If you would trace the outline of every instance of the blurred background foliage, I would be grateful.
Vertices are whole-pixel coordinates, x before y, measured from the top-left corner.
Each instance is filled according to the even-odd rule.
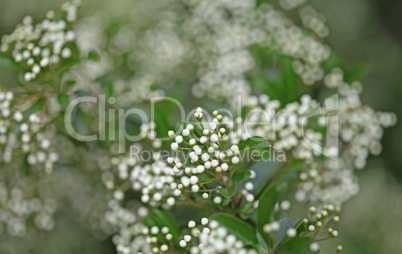
[[[339,239],[330,242],[331,252],[325,250],[321,253],[331,253],[335,246],[340,243],[344,246],[344,253],[361,254],[370,254],[379,253],[383,254],[402,253],[402,230],[400,229],[402,209],[402,156],[398,153],[402,153],[402,101],[401,97],[402,83],[402,52],[401,48],[402,38],[402,1],[396,0],[312,0],[317,10],[325,15],[330,29],[330,35],[325,42],[336,52],[344,66],[366,73],[362,81],[364,87],[363,100],[377,110],[395,112],[399,119],[398,125],[385,132],[383,140],[383,152],[379,157],[371,158],[367,168],[359,173],[361,189],[360,194],[346,203],[341,218]],[[37,247],[28,253],[114,253],[114,248],[110,240],[94,234],[67,209],[56,216],[57,227],[50,233],[43,232]],[[0,0],[0,35],[11,32],[24,16],[29,14],[36,20],[41,20],[45,15],[46,11],[52,9],[57,10],[63,0]],[[85,0],[79,17],[99,11],[105,11],[117,17],[123,12],[129,12],[137,16],[138,23],[145,22],[150,13],[133,10],[138,4],[143,4],[143,1],[136,0],[132,1],[124,0],[113,1],[109,0]],[[15,76],[7,69],[0,67],[0,82],[6,86],[8,82],[13,82]],[[0,253],[6,253],[10,251],[2,247],[0,242]],[[8,241],[21,241],[21,239],[4,239]],[[87,186],[82,186],[82,193]]]

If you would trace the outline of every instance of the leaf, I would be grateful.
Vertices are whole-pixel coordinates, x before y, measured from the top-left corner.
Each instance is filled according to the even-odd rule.
[[[327,73],[327,74],[332,72],[334,68],[338,67],[340,66],[340,62],[338,57],[333,53],[332,52],[330,56],[322,65],[322,67],[325,73]]]
[[[59,96],[58,94],[58,100],[59,104],[63,110],[67,109],[67,108],[69,104],[69,99],[68,95],[64,94],[60,94]]]
[[[220,213],[216,213],[211,216],[210,217],[210,221],[215,220],[219,222],[219,224],[223,226],[228,229],[228,231],[236,236],[241,240],[243,241],[245,245],[251,246],[256,248],[260,248],[257,237],[256,238],[256,233],[255,231],[250,225],[243,221],[230,214]]]
[[[262,248],[263,252],[267,254],[269,253],[269,248],[267,244],[264,240],[259,232],[257,232],[256,236],[258,240],[259,244]]]
[[[155,208],[155,209],[151,210],[147,217],[144,220],[144,222],[148,227],[157,226],[160,228],[165,226],[169,228],[169,232],[172,234],[174,242],[175,241],[177,241],[180,233],[180,231],[175,219],[170,211]]]
[[[283,60],[282,75],[281,81],[283,87],[283,91],[286,96],[286,98],[285,102],[287,103],[295,101],[298,99],[298,78],[296,74],[293,69],[291,60],[287,58]]]
[[[229,188],[219,188],[219,191],[221,195],[227,199],[230,199],[234,194],[236,190],[236,186],[237,184],[235,180]]]
[[[268,186],[269,182],[272,180],[272,176],[273,176],[275,172],[282,163],[274,161],[262,161],[253,164],[250,169],[254,171],[258,177],[255,177],[253,180],[254,186],[258,186],[257,187],[254,193],[256,197],[259,197],[262,192],[264,191],[266,186]]]
[[[0,56],[0,66],[4,66],[10,68],[17,68],[18,65],[13,61],[9,58],[8,57]]]
[[[71,88],[76,84],[76,81],[71,79],[70,79],[66,81],[62,84],[62,88],[64,91],[68,91]]]
[[[300,223],[300,219],[296,218],[286,218],[279,221],[280,226],[280,230],[272,233],[273,243],[273,248],[276,248],[279,244],[285,237],[288,229],[293,227],[296,228],[296,226]]]
[[[257,211],[257,225],[258,231],[262,233],[263,238],[267,241],[269,240],[269,235],[263,232],[263,226],[272,221],[274,216],[275,210],[275,206],[282,194],[285,192],[287,185],[286,183],[281,183],[275,185],[268,189],[264,191],[259,199],[259,203]],[[271,242],[267,242],[269,246]]]
[[[271,80],[267,77],[263,76],[259,75],[261,76],[256,76],[251,78],[250,81],[251,85],[258,91],[261,93],[268,95],[271,99],[282,101],[281,98],[282,98],[281,93],[281,84],[280,84],[276,81]]]
[[[211,180],[215,178],[215,177],[205,172],[202,173],[197,175],[199,179],[199,181],[204,182],[210,181]]]
[[[289,172],[294,171],[302,170],[305,169],[305,165],[306,167],[304,160],[301,160],[295,159],[284,169]]]
[[[286,241],[279,245],[279,246],[276,253],[281,254],[304,254],[309,252],[309,246],[312,242],[312,238],[307,236],[308,237],[302,237],[292,238]]]
[[[29,115],[33,113],[37,112],[43,109],[45,102],[46,101],[45,98],[39,98],[32,106],[23,112],[24,115]]]
[[[182,131],[186,128],[187,124],[186,122],[182,121],[178,122],[177,122],[175,126],[175,132],[177,135],[181,135]]]
[[[91,50],[88,54],[87,59],[91,61],[98,62],[100,61],[100,57],[98,53],[94,50]]]
[[[233,178],[236,182],[237,183],[242,183],[244,181],[249,179],[251,175],[250,171],[243,171],[245,172],[241,172],[235,175]]]
[[[345,80],[349,83],[363,79],[366,74],[368,73],[369,69],[370,69],[368,64],[366,63],[361,63],[356,65],[345,73]]]
[[[63,60],[61,64],[55,71],[55,73],[56,73],[61,77],[63,73],[69,70],[73,67],[79,65],[81,62],[82,61],[78,58],[68,58]]]
[[[251,137],[239,144],[239,150],[244,151],[242,150],[257,148],[266,148],[271,146],[270,142],[266,139],[262,137],[256,136],[252,136],[254,137]]]

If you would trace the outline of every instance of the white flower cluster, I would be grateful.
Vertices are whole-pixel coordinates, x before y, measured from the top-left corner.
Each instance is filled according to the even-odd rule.
[[[28,154],[27,160],[30,165],[41,164],[45,165],[45,172],[52,172],[53,163],[57,160],[57,154],[52,151],[50,138],[52,133],[43,130],[43,123],[40,118],[35,114],[31,114],[27,117],[20,111],[15,108],[14,95],[12,92],[6,92],[0,91],[0,108],[1,112],[0,119],[0,161],[10,163],[13,157],[13,153],[21,149],[23,152]]]
[[[152,253],[152,243],[158,244],[148,235],[148,228],[142,223],[144,218],[148,215],[148,210],[144,207],[139,207],[134,211],[121,207],[118,201],[112,199],[109,203],[109,211],[105,215],[105,220],[109,223],[114,226],[118,228],[118,232],[113,238],[113,242],[115,243],[117,252],[120,254],[143,253]]]
[[[29,218],[33,216],[34,222],[37,228],[45,230],[52,230],[54,226],[53,214],[56,210],[56,205],[54,201],[50,199],[41,200],[40,198],[34,197],[26,198],[23,191],[16,187],[9,189],[5,182],[0,182],[0,234],[5,228],[10,236],[24,236],[28,230],[27,221]]]
[[[310,7],[312,6],[308,6],[301,9],[300,14],[303,24],[305,27],[311,29],[317,36],[322,37],[326,37],[329,33],[328,27],[325,24],[325,17],[322,15],[316,12],[317,11]]]
[[[135,165],[132,170],[130,174],[130,181],[132,185],[133,190],[138,191],[142,193],[141,197],[141,201],[152,206],[156,206],[157,204],[161,204],[165,207],[170,207],[174,206],[176,199],[182,195],[182,191],[178,189],[178,185],[177,181],[176,176],[171,167],[170,167],[164,162],[158,159],[155,163],[151,164],[146,164],[143,166]]]
[[[71,29],[71,24],[75,21],[76,17],[77,8],[80,4],[80,0],[75,0],[71,3],[66,3],[62,5],[61,9],[65,15],[63,19],[55,19],[55,12],[49,11],[46,16],[48,18],[34,26],[32,17],[26,16],[23,20],[22,24],[18,25],[11,34],[3,36],[0,50],[3,54],[7,52],[11,53],[12,59],[17,63],[21,63],[26,71],[23,78],[28,82],[36,78],[43,70],[49,66],[58,64],[62,58],[69,58],[72,54],[72,50],[67,44],[75,39],[75,33]]]
[[[117,178],[115,179],[113,172],[105,172],[102,177],[105,186],[109,189],[117,189],[114,195],[117,200],[124,200],[124,191],[131,189],[137,192],[141,192],[141,200],[144,204],[148,204],[152,206],[157,206],[162,205],[165,209],[174,206],[177,198],[182,196],[182,191],[178,189],[178,177],[169,165],[163,160],[161,151],[151,150],[150,151],[144,150],[140,144],[136,144],[131,147],[132,150],[130,156],[119,158],[115,157],[111,159],[111,164],[116,168]],[[152,148],[159,149],[162,144],[160,139],[156,138],[155,123],[152,122],[147,124],[143,124],[141,128],[144,134],[145,138],[152,142]],[[130,186],[128,187],[120,187],[118,182],[123,182],[122,186]]]
[[[287,10],[291,10],[296,8],[300,6],[301,5],[307,1],[305,0],[279,0],[279,3],[283,9]]]
[[[228,188],[232,169],[240,162],[240,151],[238,145],[234,144],[233,140],[239,141],[231,138],[230,132],[226,129],[222,123],[225,118],[216,111],[212,112],[214,117],[211,121],[205,121],[203,109],[199,107],[194,114],[194,118],[198,121],[196,125],[189,124],[182,129],[180,133],[176,133],[170,130],[168,135],[176,140],[171,145],[172,151],[183,151],[185,154],[185,162],[180,158],[169,157],[167,163],[173,167],[173,170],[180,178],[179,190],[183,189],[187,189],[192,192],[202,192],[202,198],[207,199],[211,197],[213,193],[219,193],[219,188]],[[246,196],[246,201],[253,202],[254,198],[253,194],[249,193],[254,187],[247,183],[247,188],[241,193]],[[219,204],[223,201],[219,194],[212,199],[214,203]],[[208,183],[219,182],[218,187],[212,189],[208,188]],[[251,178],[255,178],[255,174],[251,174]]]
[[[180,247],[185,248],[192,254],[222,253],[237,254],[253,254],[259,253],[253,249],[247,249],[242,241],[238,239],[235,235],[229,233],[227,229],[219,224],[218,222],[213,220],[209,222],[208,218],[201,218],[201,225],[197,225],[194,221],[189,221],[188,226],[191,230],[191,235],[185,235],[179,243]]]
[[[101,60],[96,63],[85,64],[90,74],[98,77],[104,75],[105,71],[113,73],[112,63],[119,64],[128,63],[118,70],[127,68],[129,72],[127,78],[111,75],[117,90],[121,91],[122,101],[126,102],[130,99],[138,101],[149,100],[150,96],[159,96],[164,93],[163,88],[182,76],[177,69],[185,64],[189,66],[195,65],[198,82],[191,88],[195,97],[205,97],[232,102],[234,96],[241,95],[246,96],[252,93],[247,74],[257,66],[251,48],[257,44],[267,51],[286,55],[295,60],[294,68],[306,84],[312,84],[324,77],[320,64],[329,57],[329,49],[316,38],[297,26],[280,10],[266,4],[258,6],[255,0],[232,0],[204,1],[194,0],[180,2],[170,1],[156,1],[155,5],[166,11],[156,12],[157,20],[151,19],[148,29],[138,28],[130,16],[117,32],[109,36],[105,34],[110,24],[110,16],[97,14],[82,21],[77,27],[77,43],[81,51],[86,52],[93,49],[101,55]],[[325,37],[328,32],[321,15],[309,6],[300,9],[301,18],[306,27],[321,37]],[[281,1],[282,5],[294,8],[305,1]],[[84,73],[76,73],[78,77],[84,75]],[[187,82],[193,82],[191,78]]]
[[[230,103],[233,97],[240,94],[246,97],[250,94],[250,87],[245,74],[255,67],[255,60],[249,48],[253,45],[260,45],[267,50],[273,50],[291,57],[295,60],[294,69],[306,84],[310,85],[321,79],[324,74],[320,66],[322,62],[328,58],[330,52],[327,46],[305,33],[281,12],[268,5],[256,7],[256,1],[252,0],[244,1],[199,1],[195,0],[186,2],[191,13],[184,26],[185,32],[191,34],[196,40],[201,65],[198,72],[199,82],[193,87],[194,96],[205,96],[216,99],[224,99]],[[320,35],[325,36],[328,32],[324,24],[319,19],[314,11],[310,7],[301,13],[306,25]],[[281,1],[286,6],[294,6],[298,4],[290,3],[293,1]]]
[[[327,130],[329,138],[339,140],[338,146],[336,150],[327,150],[338,158],[335,160],[327,159],[317,164],[313,164],[307,173],[300,176],[303,181],[300,185],[299,191],[296,194],[296,198],[301,201],[308,199],[315,201],[327,203],[329,202],[340,204],[357,194],[360,189],[353,171],[364,168],[369,155],[378,155],[382,149],[380,141],[383,134],[383,129],[395,125],[396,121],[396,117],[394,113],[381,112],[377,112],[367,105],[363,104],[360,98],[360,94],[362,91],[362,85],[358,82],[353,82],[351,85],[344,81],[343,74],[340,69],[335,69],[330,74],[326,75],[324,81],[326,86],[331,89],[337,89],[339,93],[338,98],[337,118],[329,125]]]
[[[310,219],[304,218],[301,223],[296,226],[292,227],[285,228],[286,232],[286,237],[290,238],[294,238],[298,236],[299,229],[305,236],[305,232],[313,234],[313,241],[309,247],[310,251],[314,252],[314,253],[319,251],[320,247],[318,243],[317,238],[320,234],[327,232],[327,238],[334,238],[339,235],[338,231],[332,228],[335,224],[339,222],[340,218],[337,214],[340,212],[340,207],[331,204],[329,205],[324,205],[320,211],[314,206],[309,207]],[[281,224],[277,221],[273,221],[263,226],[263,231],[268,234],[272,234],[281,230]],[[339,245],[337,248],[338,253],[343,249]]]
[[[254,96],[249,96],[246,107],[250,109],[244,128],[248,130],[244,135],[255,136],[260,136],[268,138],[274,145],[274,149],[292,153],[291,154],[294,159],[302,159],[309,163],[313,162],[315,158],[323,153],[322,144],[325,137],[322,132],[317,131],[310,127],[313,123],[323,127],[327,124],[326,119],[326,115],[320,113],[320,117],[316,120],[308,116],[319,104],[308,95],[304,95],[299,102],[290,103],[281,107],[280,102],[276,100],[272,100],[266,95],[262,95],[258,97]],[[336,150],[336,147],[331,148]]]

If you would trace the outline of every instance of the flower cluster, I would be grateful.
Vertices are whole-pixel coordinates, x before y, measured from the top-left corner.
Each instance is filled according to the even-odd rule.
[[[183,239],[179,243],[180,247],[187,249],[190,253],[194,254],[213,253],[248,253],[253,254],[259,253],[255,250],[246,248],[244,242],[240,240],[234,235],[229,233],[227,229],[214,220],[210,221],[206,218],[202,218],[200,225],[196,225],[195,221],[189,221],[188,226],[191,230],[191,234],[187,235],[184,235]]]
[[[327,138],[338,141],[337,150],[333,149],[336,160],[327,159],[310,165],[307,172],[301,174],[300,178],[303,182],[298,186],[300,187],[295,197],[300,201],[308,199],[315,201],[327,203],[329,202],[340,204],[359,192],[359,187],[354,171],[356,169],[361,169],[365,167],[369,155],[378,155],[382,149],[380,141],[383,134],[383,129],[395,125],[396,121],[396,117],[394,113],[381,112],[377,112],[369,106],[362,103],[360,96],[362,89],[362,85],[358,82],[348,83],[344,80],[343,73],[338,67],[324,77],[325,85],[331,89],[337,89],[339,93],[337,103],[337,116],[327,128]]]
[[[12,92],[4,92],[0,91],[0,106],[1,110],[0,123],[0,151],[1,155],[0,160],[8,163],[12,161],[13,153],[16,153],[20,148],[24,154],[28,154],[27,161],[30,165],[43,164],[47,173],[52,171],[53,164],[57,159],[57,154],[52,149],[50,138],[52,137],[52,130],[43,130],[44,123],[36,113],[27,115],[15,108],[14,95]]]
[[[331,204],[322,206],[322,209],[318,210],[316,207],[312,206],[309,209],[309,218],[305,218],[300,222],[298,222],[294,225],[289,226],[288,224],[281,221],[273,221],[263,226],[263,231],[267,234],[276,234],[280,230],[285,230],[287,239],[294,238],[300,235],[301,236],[312,235],[313,237],[311,244],[309,246],[310,251],[314,253],[319,252],[320,248],[319,242],[326,238],[322,238],[323,234],[327,234],[326,236],[328,239],[337,237],[339,234],[337,230],[333,229],[334,225],[339,222],[340,218],[337,214],[340,212],[340,207]],[[342,246],[337,246],[337,253],[342,252]],[[284,226],[286,228],[280,228]]]
[[[219,194],[221,189],[230,187],[230,181],[233,176],[232,170],[236,165],[240,163],[240,147],[232,142],[238,143],[239,139],[233,139],[231,134],[223,124],[224,118],[218,111],[214,111],[212,115],[214,117],[211,121],[205,120],[203,108],[197,107],[194,117],[197,121],[194,125],[190,123],[182,127],[179,132],[170,131],[169,136],[174,138],[175,142],[171,143],[171,149],[176,152],[180,151],[184,151],[184,159],[177,156],[168,158],[167,163],[172,166],[173,170],[180,178],[180,183],[177,188],[195,193],[202,192],[202,199],[208,199],[214,196],[213,201],[215,204],[219,204],[223,201]],[[246,201],[250,202],[254,202],[254,196],[250,192],[253,188],[252,183],[244,185],[248,187],[240,193],[246,197]],[[254,178],[256,174],[250,173],[250,179]],[[211,183],[214,187],[209,187]],[[233,121],[228,123],[234,124]]]
[[[148,228],[143,223],[143,219],[147,216],[148,210],[144,207],[139,207],[134,211],[126,209],[120,206],[119,202],[115,200],[111,200],[109,203],[110,210],[105,214],[105,220],[109,223],[114,226],[118,228],[118,232],[113,238],[113,242],[115,243],[117,252],[120,254],[141,253],[152,253],[152,244],[159,244],[148,234],[152,230],[148,230]]]
[[[9,234],[13,236],[24,236],[27,231],[27,220],[33,216],[36,227],[45,230],[52,230],[54,226],[53,214],[56,210],[56,205],[54,201],[50,199],[43,200],[37,197],[32,197],[28,198],[24,196],[25,194],[22,189],[15,187],[9,189],[5,182],[0,182],[0,228],[6,229]]]
[[[75,33],[71,29],[71,25],[76,19],[77,8],[80,4],[80,0],[76,0],[71,3],[62,4],[63,18],[57,19],[54,11],[49,11],[46,16],[48,18],[34,26],[32,16],[26,16],[23,20],[22,24],[18,25],[11,34],[2,36],[2,42],[0,48],[2,53],[10,53],[13,60],[17,63],[21,63],[25,71],[24,78],[28,82],[38,77],[40,73],[50,66],[58,64],[63,59],[69,58],[72,54],[72,50],[68,45],[69,42],[74,41],[75,37]]]
[[[185,31],[197,38],[205,38],[197,41],[200,57],[199,81],[193,88],[194,95],[200,97],[205,95],[217,99],[224,99],[230,103],[233,96],[241,95],[248,96],[251,92],[246,73],[255,68],[255,60],[250,49],[251,45],[260,45],[268,51],[274,50],[291,57],[295,60],[294,69],[300,76],[305,84],[311,85],[320,80],[324,74],[320,65],[329,55],[329,49],[319,41],[305,33],[280,11],[269,5],[256,6],[256,2],[252,0],[246,1],[222,1],[191,1],[187,3],[192,14],[186,24]],[[304,23],[313,30],[323,36],[327,35],[327,30],[310,6],[309,11],[305,10],[302,15]],[[292,8],[305,1],[281,1],[282,5]]]
[[[245,128],[249,131],[248,135],[253,136],[260,136],[268,138],[274,145],[275,149],[290,152],[293,158],[298,159],[302,159],[309,163],[313,162],[315,157],[323,153],[327,153],[337,149],[336,147],[330,147],[323,151],[323,141],[325,137],[323,133],[310,127],[316,125],[326,127],[327,123],[327,117],[325,113],[319,113],[319,117],[310,117],[312,112],[319,104],[308,95],[302,96],[300,102],[295,102],[282,106],[278,100],[272,100],[266,95],[262,95],[258,97],[254,96],[250,96],[247,102],[247,106],[250,110]]]

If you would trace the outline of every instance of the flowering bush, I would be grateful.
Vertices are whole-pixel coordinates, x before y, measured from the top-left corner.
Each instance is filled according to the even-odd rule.
[[[49,11],[43,21],[35,23],[29,15],[9,34],[2,36],[0,62],[17,71],[17,83],[2,86],[0,94],[1,117],[0,126],[0,232],[16,237],[35,238],[37,230],[52,230],[57,223],[52,216],[67,202],[78,217],[89,218],[88,226],[94,231],[112,237],[117,252],[123,254],[136,253],[319,253],[321,241],[338,237],[338,231],[333,227],[338,221],[342,203],[358,193],[359,187],[354,171],[365,167],[367,157],[380,154],[383,129],[395,124],[396,118],[393,113],[377,112],[361,100],[362,85],[350,71],[343,69],[336,56],[322,40],[329,32],[322,15],[303,0],[281,0],[270,4],[257,0],[209,0],[143,2],[142,8],[152,14],[139,25],[130,15],[115,17],[107,13],[100,13],[77,19],[79,1],[64,3],[59,12]],[[88,193],[78,190],[79,186],[90,186]],[[340,244],[334,252],[343,251]]]

